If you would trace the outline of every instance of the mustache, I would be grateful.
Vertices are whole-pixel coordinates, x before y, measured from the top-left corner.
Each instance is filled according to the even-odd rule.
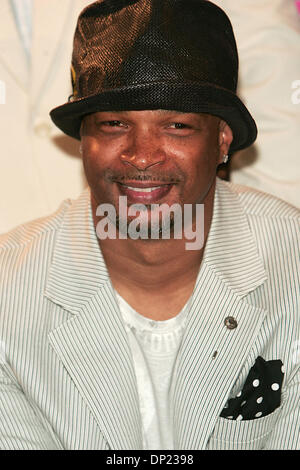
[[[140,172],[139,173],[135,172],[128,172],[124,173],[118,172],[114,172],[110,170],[107,170],[104,176],[106,181],[111,182],[109,183],[116,182],[120,182],[129,180],[130,181],[142,181],[155,182],[159,181],[168,184],[174,184],[179,183],[184,181],[183,176],[178,174],[162,173],[156,174],[152,173]]]

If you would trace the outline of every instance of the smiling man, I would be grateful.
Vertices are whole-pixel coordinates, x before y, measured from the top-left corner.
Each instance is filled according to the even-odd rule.
[[[120,196],[126,196],[128,205],[141,204],[148,208],[148,214],[143,222],[150,225],[155,213],[154,205],[172,207],[177,203],[184,214],[187,205],[204,204],[204,225],[196,228],[204,231],[204,240],[206,240],[211,223],[216,180],[216,170],[229,148],[232,138],[232,133],[228,125],[219,118],[207,114],[178,112],[165,110],[139,111],[97,112],[84,118],[81,130],[81,140],[84,168],[91,191],[91,203],[95,227],[99,219],[96,215],[98,206],[104,203],[109,203],[118,210]],[[179,313],[192,294],[202,258],[203,250],[193,250],[189,253],[186,249],[186,238],[177,238],[173,237],[160,243],[150,238],[138,240],[107,238],[101,242],[101,248],[113,285],[126,301],[141,314],[159,321],[168,319]],[[129,216],[127,211],[128,220],[132,220],[135,216]],[[162,210],[161,225],[165,214]]]
[[[268,195],[220,181],[216,176],[218,168],[234,151],[253,144],[257,134],[255,122],[236,94],[239,61],[230,21],[222,10],[207,0],[102,0],[92,4],[81,13],[75,34],[72,62],[73,98],[50,112],[54,122],[63,132],[80,140],[83,163],[89,187],[76,201],[65,201],[55,214],[20,227],[1,237],[0,388],[0,449],[299,449],[299,268],[297,264],[299,215],[296,209]],[[187,242],[200,234],[202,242],[196,249],[187,249]],[[148,236],[129,236],[134,223],[143,232]],[[102,230],[109,220],[114,224],[111,232]],[[170,222],[169,236],[165,236],[167,218]]]

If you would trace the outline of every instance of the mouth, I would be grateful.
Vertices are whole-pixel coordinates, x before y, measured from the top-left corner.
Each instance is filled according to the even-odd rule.
[[[167,195],[170,191],[173,185],[173,184],[160,183],[158,182],[153,183],[149,182],[135,182],[117,183],[121,194],[126,195],[130,203],[150,204],[157,202]]]

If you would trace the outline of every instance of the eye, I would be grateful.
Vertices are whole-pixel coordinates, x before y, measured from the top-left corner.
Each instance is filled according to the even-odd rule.
[[[192,127],[188,125],[180,122],[175,122],[170,124],[170,127],[176,129],[189,129]]]
[[[194,127],[188,124],[181,122],[171,122],[171,123],[167,125],[167,131],[172,135],[179,137],[187,137],[193,134],[195,131]]]
[[[99,124],[103,126],[114,127],[118,127],[123,126],[125,125],[120,122],[122,121],[115,120],[112,120],[108,121],[104,121],[100,123]]]
[[[122,122],[118,120],[109,120],[107,121],[100,121],[96,122],[96,126],[98,129],[104,133],[108,133],[109,134],[114,133],[118,133],[123,130],[127,128],[127,125]]]

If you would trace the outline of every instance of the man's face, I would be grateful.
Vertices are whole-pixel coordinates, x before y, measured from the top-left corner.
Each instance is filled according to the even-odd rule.
[[[82,138],[83,161],[87,180],[91,188],[94,205],[109,203],[118,208],[119,196],[127,196],[128,205],[135,204],[166,204],[170,205],[177,203],[181,205],[188,204],[205,203],[207,195],[215,181],[217,165],[222,161],[223,153],[220,148],[221,122],[219,118],[205,114],[187,113],[162,110],[152,111],[100,112],[85,116],[81,130]]]

